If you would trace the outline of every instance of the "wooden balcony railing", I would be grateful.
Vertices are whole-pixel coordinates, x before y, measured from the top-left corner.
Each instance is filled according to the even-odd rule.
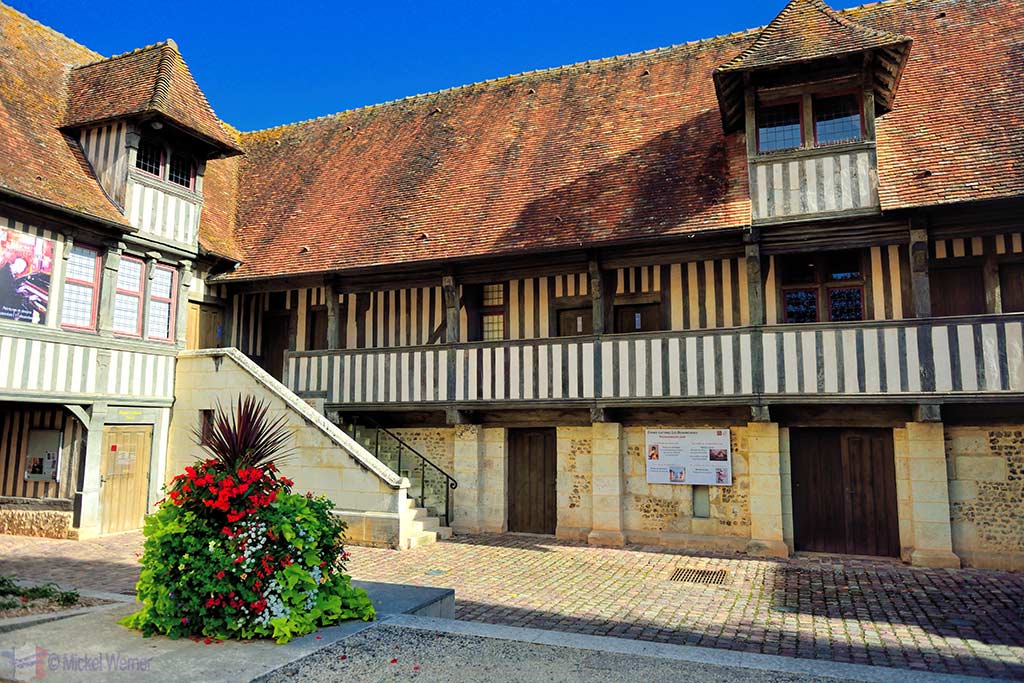
[[[810,216],[823,216],[877,211],[879,204],[877,184],[877,164],[874,143],[860,142],[848,144],[790,151],[750,157],[750,190],[753,222],[760,223]]]
[[[848,397],[906,397],[943,394],[976,395],[1024,393],[1024,341],[1022,337],[1023,315],[831,324],[768,326],[695,331],[559,338],[381,349],[289,353],[286,383],[300,395],[323,397],[327,405],[351,405],[525,403],[602,403],[612,405],[666,401],[735,402],[811,397],[821,400]]]

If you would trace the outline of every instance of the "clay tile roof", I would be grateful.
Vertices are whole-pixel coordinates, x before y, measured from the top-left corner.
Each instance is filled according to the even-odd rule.
[[[99,55],[5,5],[0,4],[0,191],[107,222],[127,226],[127,221],[102,191],[76,141],[59,130],[65,111],[65,74],[67,66],[96,60]]]
[[[739,129],[743,119],[743,97],[742,74],[754,70],[796,65],[815,60],[859,53],[871,53],[874,60],[872,64],[873,84],[880,113],[890,110],[900,81],[912,40],[900,34],[867,26],[833,10],[822,0],[791,0],[775,18],[762,29],[754,42],[737,56],[716,68],[714,74],[724,126],[727,131]]]
[[[575,248],[740,228],[750,223],[746,150],[742,133],[724,135],[712,74],[718,66],[750,51],[764,31],[752,31],[685,45],[516,76],[415,97],[240,136],[246,155],[238,159],[236,239],[246,258],[231,278],[257,278]],[[837,25],[831,11],[814,20],[858,41],[832,45],[870,45],[881,36],[913,36],[915,43],[894,109],[877,120],[878,177],[883,211],[956,202],[1024,196],[1024,92],[1019,45],[1024,44],[1024,4],[1017,0],[893,0],[844,11]],[[960,47],[950,50],[951,35]]]
[[[237,142],[216,116],[192,75],[173,40],[167,41],[73,68],[70,75],[66,126],[75,127],[121,117],[160,115],[224,151],[230,153],[239,153]]]
[[[860,24],[836,12],[821,0],[790,0],[783,10],[760,33],[752,45],[732,59],[718,67],[718,72],[739,71],[789,64],[856,52],[862,52],[908,42],[910,38],[882,30],[877,30]]]

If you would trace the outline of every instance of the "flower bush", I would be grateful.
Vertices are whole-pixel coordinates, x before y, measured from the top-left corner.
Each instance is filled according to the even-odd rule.
[[[234,416],[219,409],[210,433],[201,436],[200,442],[214,456],[188,467],[169,484],[166,499],[158,503],[156,512],[146,518],[144,533],[146,538],[137,593],[143,609],[121,620],[124,625],[142,630],[145,635],[160,634],[171,637],[236,638],[273,637],[279,644],[324,626],[350,619],[372,620],[375,611],[365,591],[353,587],[344,571],[347,554],[341,546],[346,524],[330,513],[335,505],[325,497],[292,493],[292,481],[280,475],[277,465],[289,435],[281,423],[267,421],[265,404],[239,398]]]

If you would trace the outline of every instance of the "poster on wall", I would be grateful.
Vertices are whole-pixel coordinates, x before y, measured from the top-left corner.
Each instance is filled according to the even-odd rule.
[[[647,482],[653,484],[672,484],[732,486],[732,471],[730,429],[718,429],[684,430],[680,429],[647,429],[646,433],[645,456],[647,468]]]
[[[0,319],[45,324],[49,303],[50,284],[53,265],[54,241],[27,234],[0,228]]]
[[[29,432],[28,444],[26,456],[25,479],[29,481],[58,481],[62,434],[60,430],[40,429],[34,429]]]

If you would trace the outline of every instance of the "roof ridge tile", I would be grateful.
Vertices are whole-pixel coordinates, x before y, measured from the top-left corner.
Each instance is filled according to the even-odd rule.
[[[73,71],[107,63],[127,57],[134,56],[151,50],[164,48],[170,45],[177,51],[177,43],[169,38],[163,40],[127,51],[92,61],[73,66]]]
[[[352,108],[297,121],[280,124],[261,129],[240,132],[243,137],[253,135],[278,132],[282,129],[300,126],[380,107],[392,106],[403,102],[450,94],[461,91],[539,75],[550,75],[583,67],[601,66],[614,62],[632,60],[685,48],[695,48],[717,42],[726,42],[759,32],[764,27],[757,27],[690,41],[618,55],[587,60],[551,67],[540,68],[449,87],[437,90],[414,94]],[[883,0],[897,2],[907,0]]]
[[[33,18],[14,7],[3,2],[0,2],[0,7],[20,16],[25,21],[35,26],[48,32],[56,37],[69,43],[98,57],[102,57],[99,53],[61,32]]]

